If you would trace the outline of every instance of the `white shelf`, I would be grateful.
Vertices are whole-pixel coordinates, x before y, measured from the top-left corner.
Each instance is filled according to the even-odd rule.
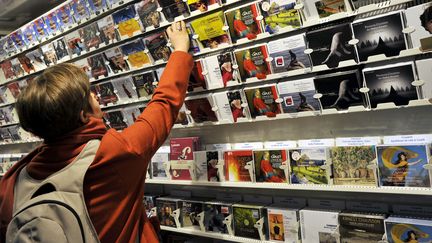
[[[432,188],[418,188],[396,187],[393,188],[389,187],[356,186],[340,185],[311,185],[280,183],[274,183],[230,182],[208,182],[172,180],[146,179],[146,184],[176,185],[183,186],[195,186],[218,187],[243,188],[264,189],[292,190],[313,191],[351,192],[368,193],[391,194],[422,195],[427,196],[432,196]]]
[[[247,238],[241,237],[233,236],[226,234],[210,232],[205,232],[198,230],[190,228],[177,228],[165,226],[161,226],[161,230],[167,231],[185,234],[210,238],[224,240],[235,242],[254,243],[266,243],[271,241],[264,241]]]

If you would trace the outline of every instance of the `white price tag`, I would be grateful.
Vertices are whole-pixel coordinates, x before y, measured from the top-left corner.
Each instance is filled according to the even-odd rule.
[[[381,140],[380,137],[347,137],[343,138],[336,138],[336,146],[365,146],[376,145],[380,144]]]
[[[264,143],[264,148],[269,149],[281,149],[292,148],[296,148],[297,146],[297,142],[295,141],[269,141]]]
[[[253,142],[249,143],[235,143],[233,147],[234,150],[249,149],[247,150],[256,149],[262,149],[264,147],[262,142]]]
[[[384,144],[389,145],[397,144],[398,145],[402,145],[421,144],[425,144],[432,143],[432,134],[420,134],[418,135],[408,135],[388,136],[384,136]]]
[[[335,140],[333,139],[312,139],[308,140],[299,140],[298,143],[299,147],[331,147],[335,145]]]
[[[231,144],[227,143],[222,143],[224,144],[209,144],[205,146],[205,149],[208,151],[214,150],[221,151],[231,150],[232,148]]]

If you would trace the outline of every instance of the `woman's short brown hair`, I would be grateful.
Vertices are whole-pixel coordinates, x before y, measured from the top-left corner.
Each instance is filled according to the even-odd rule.
[[[80,116],[81,111],[90,112],[91,108],[89,99],[90,95],[90,85],[88,77],[85,72],[78,67],[72,64],[59,64],[45,70],[42,74],[28,84],[28,85],[19,96],[16,105],[16,109],[22,128],[44,139],[54,139],[63,135],[83,125]]]

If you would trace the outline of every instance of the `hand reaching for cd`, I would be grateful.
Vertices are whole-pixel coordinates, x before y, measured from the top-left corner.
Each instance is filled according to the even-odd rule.
[[[167,33],[173,48],[176,51],[181,51],[188,52],[190,44],[190,42],[188,34],[184,20],[179,22],[174,23],[169,27],[167,29]]]

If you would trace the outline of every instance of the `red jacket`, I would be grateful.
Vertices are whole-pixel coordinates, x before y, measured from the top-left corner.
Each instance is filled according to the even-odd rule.
[[[174,52],[171,56],[152,99],[145,110],[137,119],[135,123],[120,133],[112,129],[107,131],[101,119],[92,118],[89,123],[56,140],[49,143],[44,143],[15,165],[9,170],[0,183],[0,242],[4,242],[7,225],[11,221],[15,180],[21,169],[26,165],[31,176],[36,179],[43,179],[66,166],[77,156],[88,141],[92,139],[101,139],[101,143],[94,161],[87,172],[84,181],[84,194],[88,211],[101,242],[128,242],[133,243],[139,233],[143,243],[158,241],[153,228],[146,218],[143,203],[144,184],[148,163],[155,152],[164,142],[168,136],[184,100],[190,73],[193,66],[193,59],[189,54],[182,52]]]

